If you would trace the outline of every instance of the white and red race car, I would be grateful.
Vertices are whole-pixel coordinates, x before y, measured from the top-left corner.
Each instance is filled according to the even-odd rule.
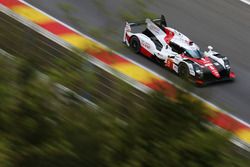
[[[151,58],[162,64],[182,77],[189,80],[194,81],[197,85],[202,85],[213,82],[220,81],[230,80],[234,80],[235,74],[231,72],[231,68],[227,57],[221,55],[213,50],[211,46],[208,47],[209,51],[203,52],[200,49],[196,44],[187,37],[178,31],[174,29],[167,26],[166,21],[164,16],[162,15],[160,19],[153,19],[155,20],[146,19],[145,22],[134,23],[130,23],[126,22],[124,33],[123,42],[134,50],[134,52],[142,54],[147,57]],[[142,24],[147,27],[141,32],[132,32],[132,28],[137,27],[141,27]]]

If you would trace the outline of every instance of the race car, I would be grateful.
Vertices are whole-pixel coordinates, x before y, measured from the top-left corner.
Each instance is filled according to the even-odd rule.
[[[151,58],[155,60],[169,69],[173,71],[183,78],[190,80],[199,85],[203,85],[214,82],[220,81],[231,80],[235,80],[235,75],[232,71],[227,57],[221,55],[213,50],[211,46],[208,47],[209,51],[202,52],[198,46],[191,40],[186,36],[175,29],[168,27],[164,16],[163,15],[158,19],[147,19],[143,22],[131,23],[127,22],[124,31],[123,42],[129,47],[133,49],[135,53],[139,53],[147,57]],[[131,28],[140,27],[144,25],[143,31],[136,32]]]

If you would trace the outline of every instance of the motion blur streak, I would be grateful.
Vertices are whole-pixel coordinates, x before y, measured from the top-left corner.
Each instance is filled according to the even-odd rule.
[[[50,25],[52,24],[56,27],[60,27],[59,34],[55,34],[57,35],[74,46],[88,53],[114,68],[118,71],[140,82],[145,84],[151,88],[156,89],[159,87],[169,88],[164,91],[166,91],[166,95],[172,97],[170,98],[175,98],[176,87],[165,81],[141,67],[121,57],[117,54],[109,50],[103,46],[90,39],[89,37],[81,35],[78,33],[71,30],[67,27],[51,17],[39,11],[34,8],[27,5],[16,0],[0,0],[2,4],[16,12],[16,13],[33,22],[42,24],[44,28],[49,27],[47,30],[50,31]],[[217,108],[212,105],[207,104],[207,110],[214,113],[210,120],[218,126],[235,133],[239,138],[248,143],[250,143],[250,130],[249,126],[245,125],[229,116],[223,113]],[[109,59],[104,56],[109,55]],[[128,68],[134,70],[127,70]],[[122,65],[120,64],[122,60]],[[52,32],[56,30],[52,30]]]

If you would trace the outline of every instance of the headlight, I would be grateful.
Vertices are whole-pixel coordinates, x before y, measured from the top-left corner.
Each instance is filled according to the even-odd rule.
[[[194,68],[196,75],[197,73],[199,77],[202,77],[203,75],[203,68],[199,67],[201,66],[195,65]]]
[[[217,62],[214,63],[215,66],[219,66],[220,64]]]
[[[229,70],[230,69],[230,65],[228,59],[222,59],[224,60],[225,68],[225,69]]]
[[[198,74],[204,73],[199,69],[198,68],[195,72]]]
[[[230,67],[229,65],[225,65],[225,69],[228,69],[229,71]]]
[[[225,61],[229,59],[226,57],[221,58]]]

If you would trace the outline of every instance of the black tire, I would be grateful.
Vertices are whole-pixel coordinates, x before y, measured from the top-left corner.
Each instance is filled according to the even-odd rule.
[[[187,66],[188,65],[182,64],[180,64],[179,69],[179,76],[184,79],[187,80],[189,79],[189,70]]]
[[[134,50],[134,52],[138,54],[139,52],[140,54],[140,49],[141,47],[139,39],[135,36],[134,35],[131,39],[130,43],[130,47]]]

